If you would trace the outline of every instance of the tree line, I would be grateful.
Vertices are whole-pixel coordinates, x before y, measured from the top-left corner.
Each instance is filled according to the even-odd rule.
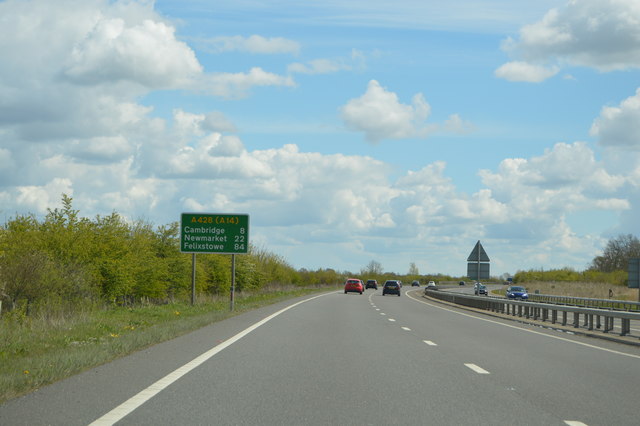
[[[603,250],[602,254],[595,257],[584,271],[577,271],[571,268],[566,268],[547,270],[541,269],[517,272],[514,277],[515,282],[547,281],[568,282],[598,282],[616,285],[627,285],[628,279],[628,267],[629,259],[640,258],[640,240],[632,234],[622,234],[610,239]]]
[[[73,207],[71,198],[63,194],[61,208],[49,209],[43,220],[39,220],[33,215],[19,215],[0,227],[0,298],[4,312],[20,308],[28,315],[54,307],[74,310],[93,304],[131,305],[143,300],[153,303],[166,303],[179,298],[188,298],[191,293],[191,255],[180,251],[179,240],[180,226],[178,222],[156,227],[145,221],[128,222],[117,213],[90,219],[81,217]],[[330,269],[308,270],[296,270],[280,256],[255,246],[250,246],[249,254],[236,257],[236,289],[252,291],[274,284],[302,286],[314,284],[334,284],[342,282],[347,274]],[[231,256],[218,254],[199,255],[196,264],[196,291],[201,294],[229,294],[231,282]]]

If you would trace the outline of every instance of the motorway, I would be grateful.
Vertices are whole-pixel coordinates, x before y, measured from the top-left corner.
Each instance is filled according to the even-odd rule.
[[[496,424],[527,425],[639,425],[640,348],[576,336],[465,311],[422,298],[423,288],[403,287],[403,296],[381,295],[381,290],[367,290],[364,294],[335,292],[297,299],[239,315],[44,388],[0,406],[0,425],[86,425],[90,424],[155,425],[161,424],[212,425],[479,425]]]

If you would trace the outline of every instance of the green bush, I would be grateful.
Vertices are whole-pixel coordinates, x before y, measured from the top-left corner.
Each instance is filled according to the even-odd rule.
[[[581,272],[576,271],[570,268],[561,268],[563,269],[541,270],[518,271],[514,276],[514,283],[535,282],[586,282],[605,283],[609,285],[615,285],[619,286],[626,285],[627,281],[627,271],[602,272],[591,269]]]

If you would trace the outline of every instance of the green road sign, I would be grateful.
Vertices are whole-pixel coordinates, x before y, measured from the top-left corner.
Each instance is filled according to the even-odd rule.
[[[247,254],[249,245],[249,214],[224,214],[202,213],[181,213],[181,233],[180,248],[181,252],[192,253]]]

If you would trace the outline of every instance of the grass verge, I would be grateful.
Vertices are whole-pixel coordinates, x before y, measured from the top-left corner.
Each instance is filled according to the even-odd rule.
[[[234,312],[230,312],[228,298],[218,298],[199,302],[193,306],[186,302],[169,304],[87,311],[71,317],[41,320],[28,318],[3,318],[0,323],[0,403],[32,391],[46,385],[160,342],[168,340],[210,324],[247,311],[303,295],[331,290],[332,287],[296,288],[292,287],[251,294],[236,294]]]
[[[611,299],[631,301],[638,301],[638,289],[634,289],[622,286],[591,282],[537,282],[518,283],[517,285],[523,285],[531,294],[538,290],[540,294],[562,296],[579,297],[601,299]],[[611,289],[613,295],[609,298],[609,290]]]

